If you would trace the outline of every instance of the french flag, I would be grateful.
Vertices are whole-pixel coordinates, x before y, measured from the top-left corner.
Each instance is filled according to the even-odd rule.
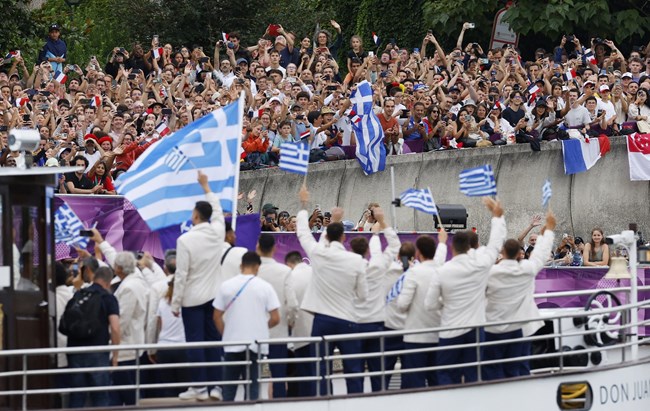
[[[627,137],[628,158],[629,162],[630,180],[635,181],[646,180],[650,180],[650,134],[643,134],[635,133]]]
[[[16,99],[15,103],[16,107],[21,107],[27,104],[28,101],[29,103],[29,98],[27,97],[23,97]]]
[[[97,95],[94,95],[90,100],[90,106],[93,107],[97,107],[97,108],[101,107],[101,97]]]
[[[527,89],[530,95],[535,94],[536,94],[540,92],[540,90],[536,83],[531,83]]]
[[[160,47],[161,48],[155,48],[152,50],[154,58],[157,59],[159,59],[163,54],[164,53],[164,49]]]
[[[169,134],[171,131],[168,126],[166,122],[163,121],[156,126],[156,130],[160,136],[161,137],[163,137]]]
[[[249,112],[249,116],[251,119],[255,119],[259,118],[263,115],[264,111],[264,109],[261,109],[257,110],[250,110]]]
[[[6,55],[5,60],[10,60],[19,56],[20,56],[20,51],[18,50],[14,50],[16,51],[11,51]]]
[[[586,49],[585,52],[584,56],[587,63],[588,63],[591,65],[596,65],[597,63],[597,61],[592,50],[590,49]]]
[[[63,73],[59,71],[56,71],[53,76],[54,80],[55,80],[61,84],[65,84],[67,80],[67,76]]]
[[[577,74],[576,70],[572,68],[573,69],[568,70],[564,75],[564,80],[568,82],[573,80],[573,79],[577,78]]]
[[[492,109],[494,110],[499,109],[499,110],[503,110],[503,108],[501,102],[497,100],[494,105]]]
[[[379,46],[380,42],[380,38],[377,36],[375,32],[372,32],[372,37],[373,41],[376,46]]]
[[[344,113],[350,118],[351,122],[356,124],[357,123],[361,121],[361,117],[357,115],[357,114],[354,110],[350,109]]]
[[[227,33],[223,32],[222,31],[222,36],[224,43],[227,43],[229,39],[229,37]]]
[[[603,135],[596,138],[592,138],[587,141],[580,139],[571,139],[562,141],[563,156],[564,164],[565,174],[570,175],[586,171],[593,167],[599,159],[607,153],[610,149],[610,143],[608,137]]]

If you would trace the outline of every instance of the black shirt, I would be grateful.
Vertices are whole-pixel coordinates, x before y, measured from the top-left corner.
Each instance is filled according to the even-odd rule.
[[[519,108],[519,110],[515,111],[509,106],[503,111],[502,115],[502,119],[503,118],[509,122],[512,127],[515,127],[519,121],[520,120],[525,117],[525,112],[523,109]]]
[[[67,182],[73,182],[74,187],[80,189],[91,189],[95,186],[90,179],[84,173],[81,178],[77,177],[75,172],[65,173],[65,180],[67,186]]]
[[[108,345],[110,340],[109,325],[109,315],[119,315],[119,307],[118,300],[111,294],[98,284],[92,283],[86,290],[100,293],[102,297],[102,303],[103,313],[98,313],[103,324],[105,321],[105,327],[102,327],[100,332],[90,338],[84,339],[75,339],[71,337],[68,337],[68,347],[83,346],[93,346]]]

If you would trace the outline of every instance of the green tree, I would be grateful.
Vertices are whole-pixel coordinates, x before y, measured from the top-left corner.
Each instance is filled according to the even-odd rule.
[[[40,47],[42,41],[38,39],[40,33],[39,27],[34,24],[32,14],[27,7],[27,2],[20,0],[5,0],[0,3],[0,16],[2,16],[2,24],[0,24],[0,52],[3,58],[10,50],[20,50],[23,57],[30,64],[34,62],[36,58],[36,53],[32,53],[36,47]]]

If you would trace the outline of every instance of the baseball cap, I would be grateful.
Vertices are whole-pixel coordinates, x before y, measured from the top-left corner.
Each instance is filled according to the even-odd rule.
[[[574,242],[577,246],[577,244],[582,244],[580,243],[584,244],[584,240],[581,237],[577,236],[576,238],[575,236]]]
[[[60,25],[58,23],[54,23],[50,25],[49,30],[50,32],[56,30],[56,31],[60,31],[61,29]]]
[[[240,58],[236,60],[236,64],[238,65],[242,63],[244,63],[248,64],[248,61],[244,58]]]
[[[620,77],[623,78],[633,78],[633,77],[631,72],[626,72]]]
[[[334,114],[334,112],[329,106],[325,106],[321,109],[320,113],[321,115],[330,114]]]
[[[610,89],[608,85],[604,84],[600,86],[599,89],[600,92],[609,91],[610,91]]]
[[[272,210],[276,210],[280,209],[271,203],[267,203],[263,205],[262,208],[263,211]]]
[[[590,84],[595,86],[595,82],[594,82],[590,80],[589,80],[585,82],[584,85],[585,86],[586,86]]]

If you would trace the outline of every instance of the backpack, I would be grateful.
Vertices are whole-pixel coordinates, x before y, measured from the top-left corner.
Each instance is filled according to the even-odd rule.
[[[82,289],[74,294],[73,298],[68,302],[59,324],[59,331],[66,336],[76,339],[87,339],[100,332],[102,329],[107,327],[106,322],[101,320],[104,311],[101,293],[93,290]]]

